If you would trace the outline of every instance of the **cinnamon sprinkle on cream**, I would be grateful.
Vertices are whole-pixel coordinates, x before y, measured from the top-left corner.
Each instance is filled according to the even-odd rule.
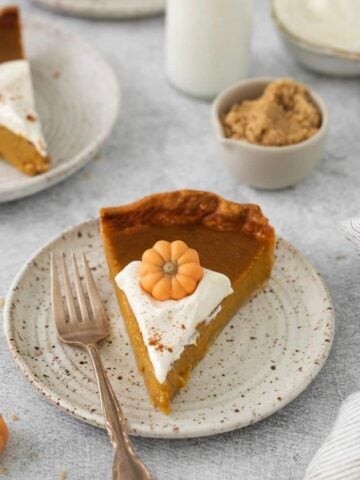
[[[31,122],[36,122],[36,120],[37,120],[35,116],[31,114],[27,114],[26,117],[27,120]]]

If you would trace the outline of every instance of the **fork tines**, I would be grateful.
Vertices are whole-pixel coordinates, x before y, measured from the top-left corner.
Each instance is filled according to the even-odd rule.
[[[107,317],[85,254],[81,251],[82,264],[84,275],[86,290],[84,290],[76,258],[74,253],[72,253],[72,266],[75,290],[75,296],[73,293],[65,255],[66,254],[62,253],[60,259],[65,297],[66,309],[64,307],[63,298],[56,263],[55,256],[51,251],[51,282],[52,310],[54,319],[57,324],[61,322],[77,322],[102,321]]]

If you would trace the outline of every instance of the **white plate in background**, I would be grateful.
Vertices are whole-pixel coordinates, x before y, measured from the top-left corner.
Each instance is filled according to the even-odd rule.
[[[134,18],[155,15],[161,13],[165,7],[165,0],[32,0],[37,4],[71,15],[88,17],[117,19],[126,18]]]
[[[24,40],[26,55],[31,65],[37,110],[39,114],[52,163],[50,170],[43,174],[32,177],[27,176],[18,171],[0,158],[0,202],[14,200],[40,191],[68,177],[90,161],[111,131],[118,113],[120,94],[117,80],[112,69],[99,53],[77,36],[50,23],[30,16],[25,16],[23,23]]]

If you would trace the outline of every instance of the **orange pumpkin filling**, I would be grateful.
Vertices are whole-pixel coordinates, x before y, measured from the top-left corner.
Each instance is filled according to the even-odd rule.
[[[0,63],[24,58],[20,20],[19,9],[15,6],[8,6],[0,8]]]

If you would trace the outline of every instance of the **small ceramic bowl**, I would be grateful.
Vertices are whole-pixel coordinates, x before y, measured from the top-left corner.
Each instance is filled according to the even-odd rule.
[[[212,119],[215,131],[219,153],[225,164],[239,182],[259,189],[277,189],[289,187],[297,183],[309,175],[322,158],[325,140],[328,128],[328,115],[326,107],[322,100],[311,91],[311,95],[322,116],[322,123],[318,132],[312,137],[300,143],[288,146],[267,146],[257,145],[240,140],[225,138],[220,118],[222,114],[228,112],[231,106],[244,100],[254,99],[260,97],[268,84],[276,80],[275,78],[258,78],[241,82],[228,88],[215,99],[212,106]]]
[[[272,1],[272,16],[282,40],[286,48],[297,62],[309,69],[319,73],[336,76],[351,77],[360,75],[360,53],[346,51],[341,49],[331,48],[309,42],[292,33],[280,19],[276,12],[274,0]]]

